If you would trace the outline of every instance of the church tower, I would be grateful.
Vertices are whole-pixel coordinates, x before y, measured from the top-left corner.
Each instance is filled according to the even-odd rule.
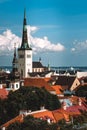
[[[14,73],[18,71],[18,61],[16,55],[16,42],[14,45],[14,55],[12,63],[12,72]]]
[[[26,14],[25,10],[24,9],[24,15],[23,28],[22,41],[21,46],[22,47],[18,48],[18,70],[20,73],[22,78],[23,77],[25,77],[23,78],[28,77],[28,73],[31,73],[32,71],[32,49],[28,43],[27,30]]]
[[[16,81],[21,78],[20,77],[18,70],[18,61],[16,53],[16,42],[14,45],[14,55],[12,63],[12,70],[10,74],[10,79],[14,81]]]

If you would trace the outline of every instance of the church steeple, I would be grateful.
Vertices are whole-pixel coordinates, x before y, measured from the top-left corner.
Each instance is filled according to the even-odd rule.
[[[13,69],[12,70],[13,72],[17,71],[18,68],[17,67],[18,61],[16,55],[16,42],[14,45],[14,55],[12,65],[13,63]]]
[[[20,78],[20,76],[18,70],[18,61],[16,53],[16,42],[14,45],[14,55],[12,63],[12,71],[10,76],[11,80],[15,81],[16,80]]]
[[[31,48],[29,47],[27,34],[27,27],[26,14],[26,10],[24,8],[24,16],[23,25],[23,29],[22,40],[21,49],[27,49],[31,50]]]
[[[22,39],[22,43],[20,48],[18,48],[18,72],[20,73],[21,77],[27,77],[30,75],[28,74],[32,72],[32,49],[29,45],[28,43],[27,30],[26,14],[26,13],[25,9],[24,11],[24,15],[23,24],[23,30]]]

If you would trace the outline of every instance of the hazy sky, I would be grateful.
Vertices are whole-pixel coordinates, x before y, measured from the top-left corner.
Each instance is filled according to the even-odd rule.
[[[21,43],[22,31],[23,26],[24,8],[26,8],[26,13],[28,33],[29,43],[33,49],[33,60],[36,61],[41,57],[43,64],[47,65],[49,62],[51,66],[87,66],[87,0],[0,0],[0,66],[3,65],[12,65],[12,59],[13,55],[14,43],[16,43],[16,46],[19,47]]]

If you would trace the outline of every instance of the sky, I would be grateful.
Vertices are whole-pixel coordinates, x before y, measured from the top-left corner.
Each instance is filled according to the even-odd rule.
[[[47,65],[59,67],[60,66],[87,66],[87,0],[0,0],[0,66],[7,66],[12,65],[12,61],[14,49],[14,45],[16,42],[16,48],[20,47],[22,35],[23,25],[24,9],[26,9],[27,26],[28,38],[29,45],[32,47],[33,51],[33,61],[38,61],[40,57],[41,57],[43,65]]]

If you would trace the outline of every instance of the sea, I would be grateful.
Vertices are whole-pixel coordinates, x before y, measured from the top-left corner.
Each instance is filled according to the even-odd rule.
[[[70,70],[73,71],[73,70],[82,72],[86,72],[87,70],[87,66],[60,66],[58,67],[52,66],[51,69],[57,71],[63,71],[61,70],[65,71],[68,70],[66,71]],[[0,66],[0,69],[2,69],[6,71],[10,71],[11,73],[12,67],[13,66]]]
[[[59,67],[50,67],[54,70],[65,70],[63,71],[67,70],[68,71],[69,70],[74,71],[72,70],[83,72],[87,71],[87,66],[61,66]]]

